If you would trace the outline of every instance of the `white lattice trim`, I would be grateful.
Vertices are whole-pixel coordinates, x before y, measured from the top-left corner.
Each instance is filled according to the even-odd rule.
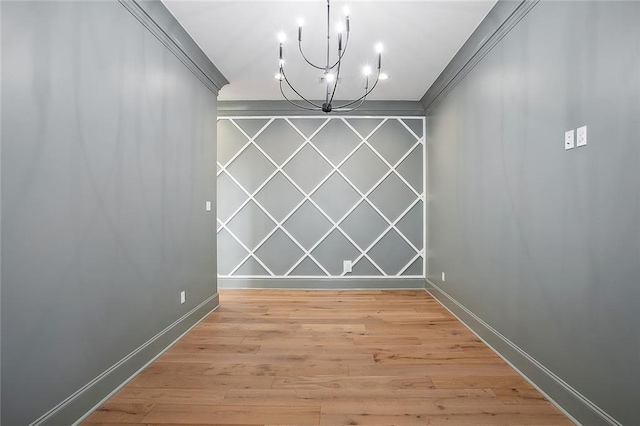
[[[424,250],[419,250],[396,226],[417,203],[424,200],[424,193],[420,193],[395,169],[419,146],[424,146],[424,137],[420,138],[411,130],[401,118],[393,117],[398,121],[418,140],[393,166],[367,141],[371,136],[391,118],[385,118],[364,138],[348,121],[341,117],[328,118],[308,137],[290,121],[290,117],[281,117],[299,134],[304,138],[304,142],[279,166],[254,140],[277,118],[269,117],[267,122],[252,138],[235,122],[234,117],[220,118],[230,121],[249,141],[224,165],[218,164],[219,169],[217,177],[224,173],[247,195],[247,199],[223,222],[218,219],[218,233],[225,229],[248,253],[242,260],[227,276],[240,277],[234,273],[252,257],[273,277],[277,276],[254,254],[279,228],[303,253],[299,260],[292,265],[283,277],[287,277],[308,257],[328,276],[332,275],[311,253],[336,229],[361,253],[353,262],[355,264],[365,257],[384,277],[389,276],[367,253],[393,229],[416,253],[412,258],[395,276],[399,276],[419,258],[424,256]],[[335,172],[362,197],[339,220],[334,221],[311,197]],[[364,144],[390,169],[365,194],[339,169]],[[394,174],[418,197],[393,222],[367,198],[390,174]],[[306,202],[310,202],[333,226],[308,250],[282,225]],[[362,202],[366,202],[390,225],[364,250],[339,226]],[[341,119],[361,140],[338,164],[334,165],[318,147],[311,140],[333,119]],[[283,169],[307,144],[333,168],[311,191],[307,194]],[[303,199],[279,222],[271,214],[255,197],[279,172],[303,195]],[[249,202],[253,202],[276,226],[252,249],[249,249],[227,226]],[[252,144],[276,169],[251,193],[243,187],[240,182],[226,169]],[[426,215],[426,208],[423,208],[423,215]],[[426,172],[423,164],[423,177]]]

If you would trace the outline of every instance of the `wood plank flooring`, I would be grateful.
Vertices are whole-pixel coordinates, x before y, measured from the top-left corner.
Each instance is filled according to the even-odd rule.
[[[222,290],[221,306],[86,419],[84,425],[207,425],[230,424],[261,425],[268,424],[295,425],[568,425],[572,423],[424,291],[326,291]]]

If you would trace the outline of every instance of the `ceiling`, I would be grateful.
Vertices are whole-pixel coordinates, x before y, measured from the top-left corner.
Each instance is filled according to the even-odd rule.
[[[288,38],[284,48],[285,70],[289,79],[300,92],[310,99],[320,99],[324,96],[323,86],[319,81],[322,72],[309,67],[299,55],[297,43],[297,22],[299,17],[304,17],[303,46],[306,55],[314,62],[323,62],[326,54],[326,2],[322,0],[285,1],[205,0],[162,0],[169,10],[230,82],[220,91],[219,100],[266,100],[281,99],[278,83],[274,76],[278,69],[278,33],[284,31]],[[343,17],[343,7],[349,4],[351,29],[349,46],[344,56],[341,77],[336,99],[355,99],[364,92],[364,78],[361,71],[364,65],[377,66],[375,43],[384,42],[383,69],[391,78],[380,82],[368,100],[419,100],[469,37],[497,1],[493,0],[460,1],[456,0],[370,1],[352,0],[331,2],[332,27]],[[332,28],[332,55],[336,49],[336,31]]]

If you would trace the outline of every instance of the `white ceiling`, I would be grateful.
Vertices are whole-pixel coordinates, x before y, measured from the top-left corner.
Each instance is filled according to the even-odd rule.
[[[301,59],[297,45],[297,19],[304,16],[303,49],[311,60],[323,63],[326,53],[326,0],[285,1],[205,0],[162,0],[166,6],[230,82],[220,91],[219,100],[264,100],[281,99],[278,83],[274,76],[278,68],[278,32],[283,31],[289,36],[285,46],[286,71],[290,81],[308,98],[319,99],[324,95],[323,87],[318,80],[322,72],[312,69]],[[369,98],[373,100],[419,100],[495,4],[495,0],[460,1],[456,0],[370,1],[357,0],[335,1],[331,3],[332,27],[343,17],[342,10],[347,3],[350,9],[351,41],[343,60],[344,64],[336,99],[354,99],[362,94],[364,85],[361,70],[364,64],[377,65],[374,43],[384,42],[383,69],[391,78],[381,82]],[[337,50],[333,27],[332,55]]]

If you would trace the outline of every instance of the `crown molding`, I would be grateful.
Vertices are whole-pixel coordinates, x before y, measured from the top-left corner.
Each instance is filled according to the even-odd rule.
[[[217,96],[221,88],[229,82],[205,54],[160,0],[118,0],[122,5],[162,43],[199,79]]]
[[[246,101],[218,101],[217,107],[218,116],[222,117],[229,116],[315,116],[319,115],[334,116],[387,116],[391,115],[424,117],[425,113],[424,109],[419,101],[366,101],[362,107],[352,112],[333,112],[326,114],[320,111],[308,111],[295,108],[286,101],[282,100],[248,100]]]
[[[420,101],[426,112],[435,107],[475,66],[484,56],[492,50],[494,46],[501,41],[540,0],[523,0],[519,1],[499,0],[436,80],[422,97]]]

